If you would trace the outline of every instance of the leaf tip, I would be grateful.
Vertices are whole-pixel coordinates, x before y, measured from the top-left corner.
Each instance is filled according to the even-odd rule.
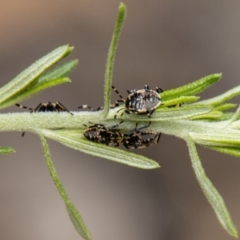
[[[126,9],[126,5],[122,2],[120,2],[119,9],[121,11],[125,11]]]
[[[161,167],[156,161],[152,161],[151,165],[149,165],[146,169],[150,170],[153,169],[157,169]]]
[[[74,46],[69,46],[71,45],[67,44],[68,49],[68,53],[70,53],[74,50]]]
[[[4,154],[15,153],[16,152],[15,149],[6,147],[5,149],[5,147],[1,147],[0,150],[0,154]]]
[[[220,78],[222,77],[222,73],[218,73],[214,74],[215,77]]]
[[[238,231],[235,226],[234,226],[230,234],[234,237],[237,238],[238,238]]]

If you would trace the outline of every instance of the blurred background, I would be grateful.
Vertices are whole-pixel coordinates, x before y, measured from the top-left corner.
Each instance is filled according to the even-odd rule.
[[[67,191],[83,217],[95,240],[173,240],[232,239],[221,227],[197,183],[193,172],[185,143],[170,136],[163,135],[159,144],[146,149],[135,151],[159,162],[162,168],[149,171],[137,169],[80,153],[49,140],[53,160],[63,183]],[[240,66],[240,28],[240,2],[236,0],[229,1],[203,0],[170,0],[166,1],[148,0],[125,0],[128,12],[117,53],[114,71],[114,84],[125,97],[126,89],[141,88],[146,84],[153,88],[159,86],[165,90],[185,84],[209,74],[223,72],[223,78],[219,83],[202,94],[201,98],[207,98],[221,93],[239,84]],[[0,2],[0,84],[5,84],[33,62],[57,47],[68,43],[76,48],[68,59],[79,58],[79,66],[71,75],[72,83],[50,89],[22,103],[33,108],[40,102],[53,101],[61,101],[69,109],[74,111],[83,103],[97,108],[103,100],[103,81],[107,54],[118,10],[119,1],[113,0],[92,1],[82,0],[57,1],[4,0]],[[27,239],[42,240],[54,239],[61,240],[69,239],[74,240],[80,239],[70,221],[63,202],[52,181],[45,163],[39,138],[29,133],[22,139],[20,132],[1,133],[0,146],[14,147],[17,153],[1,156],[0,167],[0,240],[23,240]],[[240,173],[240,160],[235,158],[198,147],[200,157],[207,174],[224,198],[236,225],[240,230]],[[15,107],[10,107],[5,112],[23,111]],[[117,97],[113,93],[114,101]]]

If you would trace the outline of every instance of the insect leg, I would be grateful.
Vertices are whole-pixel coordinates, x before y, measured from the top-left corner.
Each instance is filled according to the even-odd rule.
[[[66,111],[72,115],[74,114],[68,110],[61,102],[56,102],[56,108],[58,108],[62,110],[62,111]]]
[[[113,86],[112,87],[112,88],[117,94],[121,99],[124,103],[125,101],[124,99],[117,89]]]

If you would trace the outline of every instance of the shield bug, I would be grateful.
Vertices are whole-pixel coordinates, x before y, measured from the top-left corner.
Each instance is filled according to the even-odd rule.
[[[33,109],[34,108],[29,108],[25,106],[21,105],[17,103],[15,105],[18,107],[30,110],[30,113],[37,112],[68,112],[72,115],[73,115],[62,103],[58,102],[54,103],[49,102],[45,103],[41,103],[36,107]],[[22,135],[23,137],[25,134],[25,132],[23,132]]]
[[[150,89],[148,85],[144,85],[144,89],[136,90],[137,89],[131,90],[127,90],[128,94],[129,94],[127,98],[125,99],[120,95],[117,89],[113,86],[112,87],[113,90],[117,93],[120,98],[116,103],[117,104],[121,103],[125,103],[125,108],[123,108],[119,109],[114,117],[115,119],[120,111],[123,111],[122,116],[124,112],[128,114],[132,113],[139,114],[145,114],[150,118],[152,114],[161,103],[161,100],[160,93],[164,91],[160,88],[156,86],[156,90],[154,90]]]
[[[85,137],[86,138],[93,142],[100,143],[111,146],[118,147],[121,142],[122,138],[122,134],[116,129],[123,121],[120,122],[120,123],[111,127],[107,128],[105,125],[101,124],[94,124],[88,127],[85,124],[84,126],[88,128],[83,133]]]
[[[132,149],[145,148],[151,145],[157,144],[158,143],[160,139],[161,133],[150,131],[144,131],[142,130],[149,127],[151,123],[140,128],[137,128],[137,123],[135,128],[136,129],[134,129],[128,133],[123,135],[122,144],[128,149]]]

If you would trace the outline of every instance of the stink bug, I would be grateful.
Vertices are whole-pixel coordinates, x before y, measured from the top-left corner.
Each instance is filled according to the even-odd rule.
[[[107,145],[118,147],[120,142],[121,142],[122,136],[122,135],[116,128],[123,122],[121,121],[120,123],[109,128],[105,127],[105,125],[101,124],[94,124],[88,127],[85,125],[83,126],[87,127],[83,134],[89,140],[97,143],[101,143]]]
[[[132,149],[145,148],[151,145],[157,144],[158,143],[160,139],[161,133],[150,131],[141,131],[144,129],[149,127],[151,123],[140,128],[137,128],[137,123],[135,129],[126,134],[124,134],[122,142],[124,146],[128,149]]]
[[[45,103],[41,103],[36,107],[33,109],[34,108],[29,108],[25,106],[21,105],[17,103],[15,104],[16,106],[22,108],[31,110],[30,111],[30,113],[37,112],[64,112],[64,111],[68,112],[72,115],[73,115],[62,103],[58,102],[54,103],[49,102]],[[22,138],[25,134],[25,133],[24,131],[22,134]]]
[[[123,111],[122,116],[124,112],[128,114],[132,113],[139,114],[146,114],[150,118],[152,114],[155,110],[161,103],[161,98],[159,93],[163,92],[162,88],[156,87],[156,91],[151,89],[150,89],[148,85],[144,85],[144,89],[136,90],[137,89],[131,90],[126,90],[129,94],[127,98],[128,99],[124,99],[119,93],[117,89],[113,86],[112,87],[112,88],[118,95],[121,99],[116,102],[116,106],[119,103],[125,103],[125,108],[123,108],[119,109],[114,117],[115,119],[118,113],[118,112]]]

